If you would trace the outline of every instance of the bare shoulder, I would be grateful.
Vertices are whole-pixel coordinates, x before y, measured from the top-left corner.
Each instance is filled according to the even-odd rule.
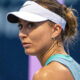
[[[63,65],[57,62],[52,62],[52,63],[47,66],[46,66],[42,68],[34,74],[33,80],[74,80],[72,76],[70,71]]]

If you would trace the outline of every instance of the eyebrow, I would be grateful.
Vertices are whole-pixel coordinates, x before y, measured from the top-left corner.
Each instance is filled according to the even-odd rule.
[[[28,21],[22,20],[26,22],[26,24],[31,23],[35,24],[35,22],[30,22]],[[22,24],[22,21],[19,20],[18,23],[18,25]]]
[[[21,22],[21,20],[27,22],[25,23],[29,23],[30,22],[25,20],[19,19],[18,22]],[[31,23],[33,23],[32,21]]]

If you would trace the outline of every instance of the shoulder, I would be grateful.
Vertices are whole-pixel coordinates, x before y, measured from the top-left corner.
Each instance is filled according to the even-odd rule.
[[[46,66],[42,68],[38,71],[36,72],[33,78],[33,80],[73,80],[72,76],[70,76],[71,74],[69,70],[63,65],[57,62],[52,62],[52,63],[47,66]]]

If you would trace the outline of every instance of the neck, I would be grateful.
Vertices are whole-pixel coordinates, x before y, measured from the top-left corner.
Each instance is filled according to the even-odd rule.
[[[45,54],[39,55],[37,57],[39,60],[42,66],[44,66],[44,65],[48,58],[55,54],[65,54],[66,56],[67,53],[65,51],[62,43],[57,44],[59,45],[55,44],[52,44],[52,45],[49,50],[44,53]]]

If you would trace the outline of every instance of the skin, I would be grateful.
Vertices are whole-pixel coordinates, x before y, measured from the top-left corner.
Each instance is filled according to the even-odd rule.
[[[59,54],[58,53],[62,54],[67,55],[67,54],[64,49],[62,41],[60,35],[62,29],[60,25],[58,24],[52,24],[50,27],[49,22],[49,21],[34,23],[26,21],[19,19],[19,23],[18,24],[20,29],[19,34],[19,36],[24,48],[26,54],[29,55],[33,55],[38,57],[36,58],[38,58],[40,62],[43,67],[37,72],[34,75],[33,80],[74,80],[70,71],[63,65],[57,62],[53,62],[46,66],[44,66],[45,63],[49,57],[55,54]],[[24,43],[31,43],[27,45],[25,45],[23,44]]]

